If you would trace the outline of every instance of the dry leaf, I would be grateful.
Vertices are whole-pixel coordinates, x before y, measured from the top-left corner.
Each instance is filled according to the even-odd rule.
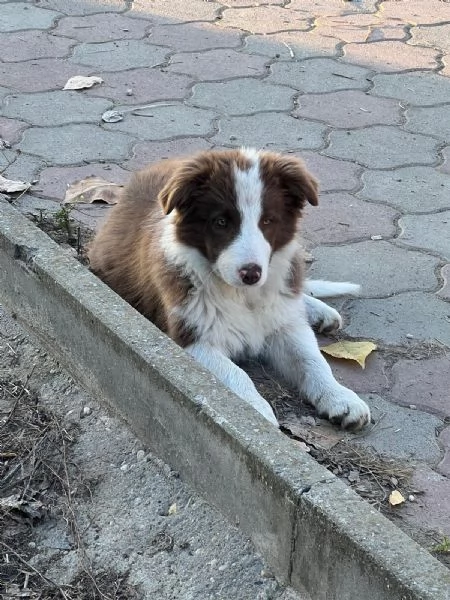
[[[322,424],[313,426],[312,427],[301,423],[295,416],[280,420],[280,425],[289,430],[294,437],[301,442],[308,444],[318,449],[330,449],[337,445],[346,435],[344,431],[336,429],[335,427],[328,423],[323,422]]]
[[[99,177],[90,176],[69,186],[66,192],[63,204],[88,203],[100,202],[110,204],[116,204],[121,190],[123,186],[109,182]]]
[[[389,497],[389,503],[392,507],[393,506],[399,505],[405,502],[405,498],[403,496],[398,490],[393,490],[395,491],[392,491]]]
[[[64,90],[76,90],[89,88],[97,84],[103,83],[103,79],[97,76],[73,76],[68,80],[63,89]]]
[[[122,121],[124,117],[122,113],[116,110],[111,110],[104,112],[102,115],[102,121],[106,122],[107,123],[113,123],[117,122]]]
[[[178,504],[174,503],[169,507],[168,513],[169,517],[171,515],[175,515],[177,512],[177,505]]]
[[[31,183],[9,180],[0,175],[0,192],[11,193],[20,192],[25,191],[31,187]]]
[[[375,344],[367,341],[357,342],[344,340],[325,346],[321,347],[320,350],[325,353],[336,358],[355,360],[364,370],[365,366],[365,360],[370,353],[378,347]]]

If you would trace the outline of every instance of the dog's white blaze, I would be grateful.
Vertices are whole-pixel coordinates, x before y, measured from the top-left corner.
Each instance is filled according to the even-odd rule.
[[[249,264],[260,265],[262,273],[259,281],[253,286],[260,287],[267,281],[271,251],[271,246],[265,238],[259,226],[262,213],[262,205],[263,183],[260,176],[258,156],[256,152],[244,151],[244,155],[251,160],[251,167],[247,170],[234,169],[235,189],[237,205],[241,218],[241,225],[239,234],[227,248],[221,253],[216,262],[216,267],[221,277],[230,285],[237,287],[244,285],[239,275],[239,270]]]

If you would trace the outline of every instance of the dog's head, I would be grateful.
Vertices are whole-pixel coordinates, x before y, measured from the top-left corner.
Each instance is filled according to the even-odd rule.
[[[263,285],[267,278],[270,261],[273,254],[286,246],[296,235],[301,210],[307,202],[314,205],[318,203],[317,182],[307,171],[301,161],[295,157],[244,149],[246,150],[205,152],[183,162],[160,193],[159,198],[165,215],[175,211],[175,221],[176,235],[179,242],[197,249],[213,266],[214,271],[228,284],[235,287]]]

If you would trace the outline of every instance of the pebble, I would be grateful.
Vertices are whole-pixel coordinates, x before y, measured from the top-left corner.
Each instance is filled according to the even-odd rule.
[[[410,502],[414,502],[415,500],[415,496],[412,494],[411,493],[408,497],[408,499]]]
[[[126,95],[128,96],[132,96],[133,94],[133,90],[132,88],[128,88],[126,91]]]
[[[413,339],[414,337],[413,335],[408,333],[407,335],[406,333],[406,338],[409,339]]]
[[[92,413],[92,409],[88,406],[84,406],[86,407],[83,407],[83,414],[84,416],[88,416]]]
[[[128,464],[125,463],[121,465],[120,470],[124,472],[126,472],[127,471],[129,467]]]
[[[414,404],[410,404],[409,407],[409,409],[414,410],[418,409],[416,408],[418,407]]]

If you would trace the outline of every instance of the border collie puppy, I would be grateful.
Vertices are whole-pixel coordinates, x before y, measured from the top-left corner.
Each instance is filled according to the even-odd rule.
[[[307,202],[313,205],[318,203],[317,183],[298,158],[250,149],[203,152],[189,158],[160,162],[135,174],[93,242],[89,254],[91,269],[108,285],[169,336],[234,392],[251,405],[272,423],[278,424],[271,406],[257,391],[249,376],[232,361],[244,356],[261,356],[323,416],[348,428],[359,429],[370,420],[369,408],[355,393],[339,384],[319,350],[312,326],[322,332],[337,329],[342,324],[339,313],[315,297],[357,293],[358,285],[307,281],[303,284],[303,262],[298,232],[301,210]]]

